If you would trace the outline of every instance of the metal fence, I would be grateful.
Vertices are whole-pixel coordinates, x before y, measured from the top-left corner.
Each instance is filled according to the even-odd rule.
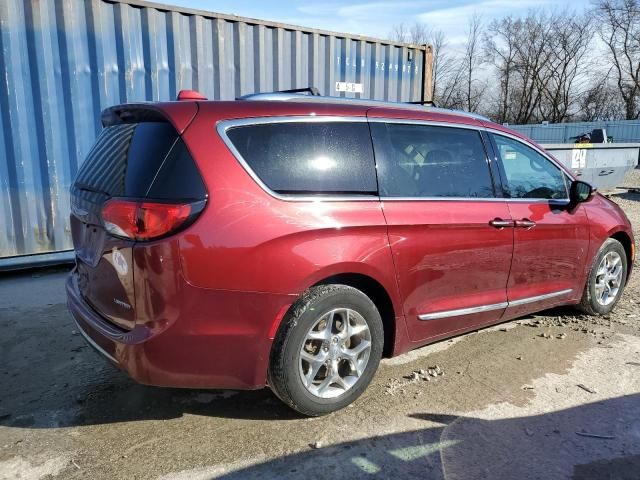
[[[249,93],[315,86],[322,94],[396,101],[424,100],[431,74],[423,68],[430,52],[428,47],[413,46],[238,17],[164,6],[135,0],[1,0],[0,5],[0,133],[0,263],[15,265],[17,256],[71,249],[68,188],[100,129],[100,111],[107,106],[132,101],[174,99],[180,89],[195,89],[212,99],[231,99]],[[37,262],[33,257],[20,257],[18,264]]]
[[[552,124],[509,125],[510,128],[519,132],[539,143],[547,144],[554,143],[573,143],[576,136],[586,132],[590,132],[594,129],[601,128],[606,128],[607,136],[612,137],[614,143],[640,143],[640,121],[636,120],[629,120],[627,121],[597,122],[584,122]]]

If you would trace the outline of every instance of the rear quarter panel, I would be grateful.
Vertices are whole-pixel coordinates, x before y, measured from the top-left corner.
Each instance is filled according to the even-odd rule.
[[[289,294],[300,294],[307,288],[327,277],[340,273],[360,273],[374,278],[386,289],[393,301],[395,311],[400,313],[394,269],[388,242],[386,224],[379,201],[287,201],[275,198],[261,188],[242,167],[216,131],[217,121],[251,116],[294,115],[322,114],[323,105],[276,106],[266,109],[257,103],[245,112],[236,110],[246,106],[240,102],[233,102],[234,111],[225,111],[225,103],[204,104],[197,118],[183,136],[205,179],[209,193],[207,208],[197,222],[179,236],[183,275],[188,283],[201,288]],[[364,110],[345,107],[345,111],[327,110],[328,115],[364,116]]]

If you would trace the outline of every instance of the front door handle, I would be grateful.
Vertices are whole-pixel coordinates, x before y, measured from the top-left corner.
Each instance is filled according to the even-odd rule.
[[[492,227],[500,229],[514,226],[514,222],[511,220],[504,220],[500,218],[496,218],[490,221],[489,220],[489,225],[493,226]]]
[[[523,219],[515,221],[515,227],[519,228],[523,228],[530,229],[536,226],[536,222],[530,220],[526,218]]]

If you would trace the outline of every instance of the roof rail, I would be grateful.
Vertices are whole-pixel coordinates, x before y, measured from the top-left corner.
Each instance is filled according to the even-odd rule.
[[[315,87],[309,87],[305,88],[292,89],[284,90],[280,90],[273,93],[308,93],[313,96],[321,96],[319,89]]]
[[[426,100],[422,101],[417,101],[403,102],[403,103],[419,105],[427,106],[432,107],[437,107],[437,105],[431,100]]]
[[[319,103],[349,103],[354,105],[358,105],[376,107],[388,107],[410,109],[424,111],[426,107],[431,112],[453,114],[485,121],[492,121],[483,115],[457,110],[438,108],[431,101],[401,102],[342,97],[333,97],[320,95],[318,89],[314,87],[308,88],[249,94],[237,98],[237,100],[250,101],[289,101]],[[304,92],[310,92],[315,91],[319,94],[302,95],[297,91]]]
[[[297,92],[312,91],[318,91],[314,86],[308,89],[285,90],[281,91],[248,94],[237,98],[237,100],[250,101],[293,101],[323,103],[339,103],[343,102],[357,105],[382,106],[389,106],[407,108],[423,109],[430,106],[426,101],[424,104],[421,102],[397,102],[378,100],[355,98],[326,96],[318,94],[302,95]]]

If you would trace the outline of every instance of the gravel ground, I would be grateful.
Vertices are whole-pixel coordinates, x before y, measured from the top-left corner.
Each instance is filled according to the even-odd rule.
[[[74,327],[65,306],[63,284],[66,271],[52,270],[0,277],[0,479],[83,478],[148,478],[169,480],[223,478],[408,478],[443,479],[519,478],[640,479],[640,274],[637,268],[616,310],[606,318],[586,317],[569,308],[554,309],[440,343],[383,362],[370,388],[352,407],[320,419],[301,418],[285,407],[268,390],[244,392],[162,389],[137,385],[90,350]],[[640,195],[621,190],[612,194],[640,232]],[[628,176],[626,186],[640,188],[640,169]]]

